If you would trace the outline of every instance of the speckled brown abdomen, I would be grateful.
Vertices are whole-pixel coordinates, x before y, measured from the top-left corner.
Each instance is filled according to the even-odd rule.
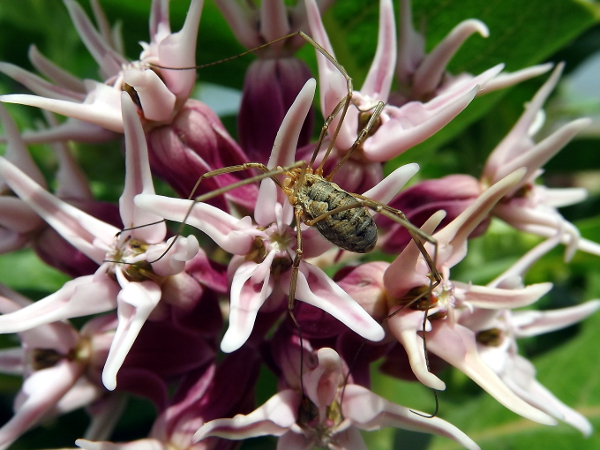
[[[332,243],[342,249],[358,253],[367,253],[374,249],[377,241],[377,228],[374,221],[369,212],[367,207],[361,206],[335,213],[313,224],[323,236]],[[305,183],[298,192],[298,201],[303,207],[307,219],[314,219],[327,212],[343,206],[356,204],[358,200],[335,184],[315,175],[306,174]]]

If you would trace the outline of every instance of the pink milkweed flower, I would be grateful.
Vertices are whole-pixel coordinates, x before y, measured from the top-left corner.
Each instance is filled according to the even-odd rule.
[[[246,73],[240,110],[238,117],[238,132],[240,144],[252,161],[267,162],[275,136],[286,113],[304,84],[311,76],[309,68],[304,62],[292,55],[306,42],[299,36],[295,36],[276,43],[255,52],[259,58],[251,63]],[[290,7],[281,0],[271,0],[262,2],[259,6],[246,2],[223,0],[217,0],[217,4],[238,40],[248,48],[254,48],[297,31],[306,29],[306,11],[302,2]],[[312,133],[313,109],[308,114],[298,140],[298,147],[308,144]],[[326,10],[332,0],[320,0],[319,5],[321,11]]]
[[[391,86],[398,56],[393,6],[391,0],[380,0],[380,19],[377,51],[371,68],[361,89],[352,93],[352,102],[335,143],[336,150],[343,154],[352,146],[375,105],[380,101],[386,103],[376,127],[353,157],[362,164],[386,161],[400,154],[409,148],[423,141],[441,129],[465,108],[481,88],[502,70],[502,65],[497,66],[476,77],[460,82],[455,83],[452,87],[436,93],[426,100],[418,99],[404,102],[397,106],[388,103]],[[320,80],[324,80],[321,89],[321,104],[324,115],[330,114],[348,93],[346,81],[337,68],[321,54],[317,53]],[[333,56],[333,50],[322,23],[314,1],[306,0],[309,23],[313,37]],[[341,119],[337,118],[331,124],[330,129],[335,129]]]
[[[0,350],[0,372],[23,376],[23,384],[15,399],[14,408],[14,416],[0,428],[0,449],[6,449],[27,430],[50,418],[90,404],[106,394],[105,389],[95,380],[93,362],[106,357],[110,342],[103,339],[101,334],[97,334],[93,324],[86,325],[79,332],[67,322],[57,322],[49,324],[41,325],[19,333],[21,347]],[[29,300],[3,286],[0,286],[0,312],[7,314],[20,310],[31,304]]]
[[[135,200],[138,207],[169,220],[183,221],[205,232],[225,251],[234,255],[228,270],[231,281],[229,326],[221,344],[221,350],[228,352],[236,350],[243,345],[251,334],[259,309],[272,311],[280,307],[284,296],[289,294],[293,262],[296,256],[297,232],[290,227],[294,217],[294,212],[287,196],[268,178],[262,181],[254,214],[255,226],[249,216],[239,219],[205,203],[150,195],[139,195]],[[385,333],[378,323],[319,268],[302,259],[299,264],[295,296],[298,300],[311,304],[331,314],[357,333],[370,340],[380,340]],[[268,168],[288,167],[294,160],[297,138],[313,99],[316,83],[312,78],[307,83],[286,115],[275,141]],[[398,171],[378,189],[374,189],[371,196],[389,199],[399,188],[414,172],[415,166]],[[321,238],[315,230],[302,231],[303,254],[305,258],[321,254],[332,245]]]
[[[352,92],[351,104],[335,141],[336,154],[328,161],[328,165],[335,164],[352,146],[379,101],[386,103],[377,122],[359,149],[354,152],[350,162],[345,165],[336,176],[335,180],[344,181],[343,188],[353,191],[374,185],[382,177],[379,163],[389,160],[430,137],[446,125],[468,105],[478,92],[501,72],[503,65],[496,66],[475,77],[467,77],[460,81],[456,80],[452,85],[434,92],[426,98],[410,99],[397,104],[389,102],[390,92],[397,60],[403,61],[406,50],[402,42],[407,38],[401,34],[400,55],[397,50],[394,12],[391,0],[380,0],[379,32],[377,51],[366,79],[361,89]],[[340,72],[327,58],[317,52],[317,59],[321,84],[321,108],[325,116],[333,112],[341,100],[347,96],[347,82]],[[314,0],[307,0],[306,4],[309,23],[314,39],[333,55],[333,50],[326,33]],[[445,67],[444,57],[437,52],[428,65],[439,62]],[[329,126],[330,130],[336,129],[341,119],[339,114]],[[481,22],[477,22],[480,26],[479,32],[488,31]],[[549,66],[545,66],[542,72],[548,70]],[[454,46],[461,45],[455,41]]]
[[[33,49],[29,54],[33,64],[56,85],[8,63],[0,63],[0,70],[23,84],[38,95],[14,94],[0,96],[0,101],[27,105],[42,108],[74,119],[47,131],[38,132],[35,141],[66,140],[99,141],[115,135],[105,130],[123,134],[124,126],[121,111],[121,94],[123,90],[132,92],[145,120],[154,124],[169,123],[188,98],[195,84],[195,71],[160,70],[157,65],[168,67],[194,67],[196,40],[203,0],[192,0],[182,31],[173,34],[170,30],[167,0],[153,0],[150,22],[151,43],[142,43],[143,50],[138,61],[130,62],[120,52],[120,46],[115,43],[100,7],[94,8],[100,24],[99,32],[94,26],[78,3],[72,0],[65,0],[65,4],[82,39],[99,66],[102,82],[91,80],[79,80],[55,66]]]
[[[186,197],[190,194],[199,176],[212,169],[245,162],[249,159],[227,132],[215,113],[201,102],[188,98],[194,86],[196,78],[194,70],[170,70],[166,68],[194,67],[196,41],[203,0],[192,0],[182,31],[171,33],[169,23],[168,0],[153,0],[150,21],[151,43],[142,43],[143,50],[138,61],[128,62],[109,29],[106,19],[98,5],[94,8],[99,26],[98,32],[77,2],[66,0],[65,3],[84,42],[98,63],[103,81],[79,80],[55,66],[34,49],[29,53],[32,64],[57,85],[8,63],[0,63],[0,70],[24,84],[37,95],[15,94],[0,96],[0,101],[25,104],[56,112],[71,118],[62,124],[34,133],[26,133],[24,137],[27,142],[44,142],[66,140],[96,142],[115,138],[124,128],[121,110],[121,91],[128,91],[138,107],[143,126],[148,135],[151,169],[168,182],[181,196]],[[228,199],[248,209],[254,206],[256,190],[252,185],[244,189],[228,192]],[[204,182],[200,189],[216,189],[232,178],[231,174]],[[211,202],[227,210],[228,203],[220,196]]]
[[[471,74],[465,73],[453,75],[447,71],[447,65],[452,58],[466,40],[476,32],[486,39],[489,35],[489,31],[485,24],[475,19],[464,20],[453,28],[448,34],[429,54],[425,54],[425,43],[424,36],[416,32],[413,26],[413,21],[410,0],[401,0],[399,15],[400,29],[398,47],[398,55],[395,71],[399,84],[398,91],[390,94],[390,102],[395,105],[400,106],[412,101],[427,101],[462,84],[471,82],[474,78]],[[511,73],[502,72],[481,86],[478,95],[509,87],[520,82],[547,72],[553,64],[542,64]]]
[[[215,360],[216,352],[203,335],[204,330],[197,328],[193,330],[187,329],[171,319],[146,323],[128,355],[118,375],[120,393],[109,393],[102,384],[101,375],[118,323],[116,315],[111,314],[93,318],[78,331],[64,320],[41,325],[19,333],[22,346],[18,348],[0,350],[0,372],[23,376],[24,382],[15,402],[15,416],[0,429],[0,448],[4,449],[25,431],[57,415],[64,414],[81,407],[87,407],[92,420],[85,434],[87,439],[100,439],[110,434],[117,418],[115,414],[122,409],[123,391],[143,396],[153,401],[159,412],[165,412],[167,401],[167,385],[165,381],[190,373],[198,374]],[[30,301],[0,285],[0,312],[7,314],[31,305]],[[193,310],[186,312],[197,318],[198,314],[206,315],[207,309],[201,304],[209,299],[204,297]],[[196,319],[196,325],[202,324]]]
[[[492,184],[519,167],[527,167],[527,173],[522,179],[493,210],[492,214],[498,217],[517,229],[546,237],[554,236],[559,229],[563,234],[563,243],[567,245],[565,258],[569,260],[577,249],[600,255],[600,245],[580,237],[578,230],[561,216],[556,208],[580,202],[588,195],[584,188],[551,189],[533,182],[543,173],[541,167],[576,135],[581,130],[590,124],[590,119],[584,118],[575,120],[565,125],[538,143],[534,142],[533,137],[544,121],[540,119],[542,105],[559,80],[564,64],[560,63],[552,74],[527,105],[523,114],[505,138],[497,145],[488,158],[480,180],[483,188]]]
[[[567,245],[566,258],[570,259],[577,249],[594,254],[600,254],[600,244],[581,238],[575,226],[564,219],[556,208],[581,202],[587,195],[586,190],[581,188],[554,189],[534,182],[543,173],[542,166],[568,143],[576,134],[591,122],[586,118],[575,120],[565,125],[538,143],[534,142],[533,137],[543,123],[542,105],[558,81],[564,66],[561,62],[528,104],[523,114],[505,138],[497,145],[488,158],[480,179],[460,174],[447,176],[438,180],[425,180],[402,192],[389,205],[401,209],[414,224],[421,225],[431,213],[438,209],[444,209],[448,214],[442,226],[452,220],[474,200],[478,194],[519,167],[527,167],[526,175],[492,210],[487,222],[494,215],[517,229],[546,237],[554,236],[559,230],[562,234],[563,243]],[[392,251],[402,248],[409,241],[409,235],[382,217],[377,222],[389,230],[382,248]],[[485,221],[473,234],[480,234],[486,226]]]
[[[57,85],[8,63],[0,63],[0,70],[24,84],[37,95],[15,94],[0,96],[0,101],[24,104],[39,107],[71,118],[62,124],[34,133],[26,133],[24,137],[27,142],[44,142],[66,140],[96,142],[114,138],[123,133],[124,125],[121,112],[121,92],[128,91],[138,107],[143,126],[147,133],[152,170],[167,181],[181,196],[188,197],[201,174],[216,168],[247,161],[247,157],[227,132],[215,113],[202,103],[188,98],[196,82],[195,70],[169,70],[168,68],[188,68],[194,66],[196,41],[203,0],[192,0],[182,31],[172,34],[169,26],[168,0],[153,0],[150,21],[151,43],[142,43],[143,50],[138,61],[128,62],[109,29],[106,19],[98,5],[94,8],[99,24],[98,32],[77,2],[65,0],[73,21],[84,42],[99,65],[103,83],[92,80],[79,80],[55,66],[34,49],[29,53],[32,64]],[[251,185],[243,189],[228,193],[228,199],[246,208],[254,207],[256,191]],[[230,175],[204,182],[201,189],[222,187],[217,183],[231,180]],[[222,208],[229,208],[224,198],[217,198],[212,201]]]
[[[0,332],[7,333],[24,331],[43,324],[65,319],[108,311],[117,308],[119,322],[103,373],[103,383],[110,391],[116,387],[116,375],[141,328],[163,296],[162,290],[175,287],[186,295],[169,295],[168,301],[181,306],[197,300],[191,293],[198,282],[185,272],[186,261],[190,261],[200,251],[196,238],[178,239],[172,247],[165,241],[166,225],[156,215],[142,211],[132,203],[138,193],[154,193],[147,157],[145,139],[135,106],[127,94],[123,92],[122,100],[126,137],[126,178],[124,191],[119,201],[122,221],[127,228],[122,232],[115,227],[93,217],[53,196],[6,160],[0,157],[0,175],[11,188],[52,227],[68,241],[100,266],[94,275],[80,277],[68,282],[57,292],[21,310],[0,317]]]
[[[472,285],[449,280],[450,269],[465,257],[467,249],[467,238],[500,199],[516,185],[525,173],[525,169],[519,169],[501,180],[482,193],[479,198],[445,228],[432,235],[438,244],[436,266],[442,280],[431,294],[415,304],[409,305],[412,299],[429,287],[431,274],[429,268],[413,241],[383,273],[383,285],[392,305],[390,309],[389,331],[406,349],[411,367],[418,380],[433,389],[444,389],[445,385],[438,377],[429,372],[423,351],[421,332],[427,332],[427,349],[465,373],[503,405],[526,418],[545,424],[555,424],[554,419],[538,409],[531,406],[512,392],[477,354],[474,332],[459,323],[461,311],[468,308],[507,309],[530,304],[551,289],[551,283],[544,283],[513,291]],[[426,233],[431,233],[443,215],[436,214],[422,228]],[[426,244],[430,254],[434,254],[431,244]]]
[[[583,415],[564,404],[535,379],[535,368],[530,361],[518,354],[517,338],[534,336],[564,328],[580,321],[600,309],[600,300],[593,300],[577,306],[548,311],[537,311],[533,310],[515,311],[509,309],[497,310],[475,309],[471,311],[465,311],[459,320],[463,325],[467,326],[476,333],[477,352],[481,358],[502,380],[516,395],[536,408],[559,420],[563,421],[581,431],[584,436],[591,436],[592,426]],[[531,250],[508,270],[489,284],[490,287],[498,287],[508,290],[523,288],[522,277],[525,271],[544,254],[559,243],[561,236],[557,236],[543,242]]]
[[[350,380],[345,386],[344,363],[338,354],[331,348],[322,348],[317,351],[309,352],[303,349],[308,369],[302,374],[304,393],[299,392],[298,386],[281,390],[261,406],[249,414],[214,420],[202,425],[193,438],[199,442],[211,436],[216,436],[236,440],[265,435],[279,436],[278,447],[292,450],[313,448],[344,449],[366,449],[359,430],[376,430],[389,426],[444,436],[454,440],[468,449],[478,449],[477,444],[455,427],[440,418],[425,418],[413,413],[408,408],[392,403]],[[288,366],[293,372],[293,367],[299,367],[299,352],[295,352],[296,363]]]

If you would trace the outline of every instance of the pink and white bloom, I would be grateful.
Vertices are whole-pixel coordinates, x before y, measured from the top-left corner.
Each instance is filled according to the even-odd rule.
[[[557,419],[563,421],[581,431],[584,436],[591,436],[592,426],[582,414],[567,406],[535,379],[536,370],[532,363],[518,353],[517,339],[534,336],[558,330],[579,322],[600,309],[600,300],[593,300],[577,306],[547,311],[526,310],[514,311],[510,309],[496,310],[474,308],[472,311],[465,311],[459,321],[476,333],[477,351],[482,360],[493,370],[512,391],[526,402]],[[522,278],[527,269],[542,256],[560,242],[561,234],[559,233],[554,237],[543,242],[528,252],[507,271],[488,284],[489,287],[499,287],[508,291],[523,288]]]
[[[304,394],[293,388],[283,389],[250,414],[214,420],[203,425],[193,437],[199,441],[214,436],[237,440],[266,435],[279,436],[278,448],[294,450],[318,447],[332,449],[367,449],[358,430],[377,430],[388,426],[444,436],[454,440],[468,449],[478,449],[477,444],[455,427],[442,419],[421,417],[407,408],[388,401],[350,380],[345,387],[344,364],[340,357],[332,348],[322,348],[311,354],[305,351],[304,361],[313,365],[303,373]],[[300,367],[298,358],[296,366]]]
[[[99,25],[97,30],[79,4],[72,0],[64,0],[73,21],[87,48],[98,63],[102,82],[91,80],[79,80],[48,61],[34,47],[30,53],[32,64],[56,85],[9,63],[0,63],[0,70],[24,84],[37,95],[13,94],[0,96],[0,101],[34,106],[69,117],[67,121],[48,129],[24,134],[25,142],[54,142],[68,140],[84,142],[97,142],[115,138],[125,130],[121,112],[121,92],[128,92],[138,107],[144,130],[148,133],[151,170],[166,181],[183,197],[189,196],[196,181],[200,175],[210,170],[247,161],[247,157],[227,132],[215,113],[201,102],[189,98],[196,81],[195,70],[171,70],[167,68],[194,68],[198,27],[204,0],[192,0],[183,28],[177,33],[170,32],[168,0],[153,0],[150,21],[151,43],[142,43],[143,50],[138,61],[129,62],[122,53],[120,41],[111,30],[101,9],[95,2],[94,12]],[[253,208],[257,191],[250,186],[240,191],[230,192],[227,198],[246,208]],[[212,201],[227,210],[228,205],[224,198],[217,198]],[[213,185],[215,180],[208,180],[202,188],[217,188],[223,185]],[[227,181],[232,176],[223,176],[220,181]]]
[[[34,66],[56,84],[51,83],[38,76],[7,63],[0,63],[0,70],[25,85],[37,95],[13,94],[0,96],[0,101],[27,105],[42,108],[74,119],[47,131],[38,132],[26,137],[27,141],[73,140],[88,141],[105,140],[114,136],[112,132],[123,133],[124,127],[121,111],[121,92],[125,90],[133,94],[145,120],[155,124],[170,122],[179,109],[188,98],[195,84],[195,71],[166,70],[155,67],[190,67],[195,65],[195,55],[196,41],[203,0],[192,0],[185,23],[181,31],[172,34],[169,23],[168,0],[154,0],[150,20],[150,43],[142,43],[143,50],[138,61],[129,62],[121,52],[119,41],[115,39],[100,8],[94,8],[99,26],[97,30],[78,3],[72,0],[65,0],[65,4],[84,43],[98,64],[102,81],[80,80],[62,70],[40,55],[35,48],[29,54]]]
[[[221,350],[228,352],[236,350],[244,344],[250,335],[259,310],[270,311],[281,308],[283,298],[289,294],[293,260],[296,256],[297,232],[290,227],[294,217],[294,211],[287,197],[271,179],[264,179],[261,185],[254,216],[255,225],[249,216],[239,219],[204,203],[151,195],[139,195],[135,200],[137,206],[169,220],[183,221],[205,232],[225,251],[235,255],[229,265],[229,273],[231,281],[229,326],[221,344]],[[377,341],[383,338],[384,332],[380,325],[319,268],[301,259],[299,266],[295,298],[313,305],[331,314],[359,334],[368,339]],[[303,120],[311,106],[315,88],[315,80],[309,80],[288,112],[277,136],[268,167],[287,167],[294,161],[297,140]],[[414,165],[402,170],[368,194],[372,197],[390,198],[415,172]],[[302,248],[304,257],[317,256],[333,245],[322,239],[315,230],[302,231]]]
[[[335,179],[341,183],[343,188],[354,192],[367,189],[382,179],[381,162],[389,160],[434,134],[463,110],[474,97],[480,86],[501,71],[501,66],[491,69],[472,82],[451,91],[426,103],[414,102],[398,107],[387,103],[392,82],[397,55],[395,22],[391,0],[380,0],[380,22],[377,52],[371,68],[361,89],[350,93],[352,98],[343,122],[340,114],[330,123],[329,130],[340,129],[335,141],[335,153],[328,159],[325,173],[329,172],[344,154],[351,148],[378,102],[386,103],[375,127],[359,149],[355,150],[351,158],[338,172]],[[348,82],[330,61],[317,51],[317,58],[319,69],[321,108],[325,117],[331,114],[348,94]],[[333,56],[333,51],[314,0],[307,0],[306,5],[309,24],[313,38]],[[321,150],[317,163],[324,157],[324,150]]]
[[[392,0],[381,0],[378,45],[374,61],[361,89],[353,91],[350,105],[335,142],[335,148],[338,155],[332,157],[327,166],[326,173],[352,146],[378,102],[386,103],[376,125],[369,136],[336,176],[336,180],[344,181],[343,187],[353,191],[375,184],[381,177],[381,169],[377,163],[389,160],[428,138],[445,126],[465,108],[480,90],[499,74],[503,66],[499,65],[475,77],[470,76],[454,82],[451,86],[433,92],[425,98],[421,97],[412,98],[396,104],[389,103],[390,91],[396,67],[406,65],[407,51],[405,42],[409,38],[401,33],[400,51],[398,51]],[[348,93],[347,81],[336,67],[317,51],[317,58],[321,83],[321,105],[324,116],[331,114]],[[333,50],[320,18],[319,12],[313,0],[307,0],[306,4],[311,32],[315,40],[334,56]],[[428,67],[434,62],[439,65],[447,55],[448,47],[459,47],[466,37],[476,31],[486,35],[488,30],[481,22],[471,21],[462,28],[472,27],[459,43],[454,35],[448,38],[449,42],[442,42],[438,51],[431,55]],[[419,78],[430,77],[424,66],[421,73],[414,74],[415,84]],[[330,130],[335,130],[341,119],[341,114],[331,122]],[[440,69],[429,67],[433,71]]]
[[[6,449],[27,430],[39,424],[43,421],[88,405],[106,395],[106,391],[95,377],[94,361],[105,359],[111,341],[103,338],[103,333],[98,333],[98,327],[91,322],[87,324],[79,332],[67,322],[54,322],[20,332],[21,347],[0,350],[0,372],[23,376],[23,384],[15,399],[14,406],[14,416],[0,428],[0,449]],[[0,313],[7,314],[20,310],[31,304],[29,300],[3,286],[0,286]]]
[[[460,324],[461,311],[474,308],[505,309],[531,304],[551,288],[551,283],[544,283],[513,291],[472,285],[450,280],[450,269],[465,257],[467,249],[467,239],[471,232],[486,216],[493,207],[524,175],[526,169],[520,169],[501,180],[487,190],[468,208],[447,226],[432,236],[437,242],[436,267],[442,279],[430,295],[414,304],[410,303],[430,286],[430,269],[414,243],[410,243],[383,274],[383,286],[392,305],[389,312],[394,315],[389,319],[389,331],[404,347],[408,355],[410,365],[417,379],[433,389],[444,389],[445,385],[440,379],[429,371],[423,351],[422,332],[427,332],[427,349],[444,360],[461,370],[506,407],[526,418],[545,424],[556,424],[551,417],[517,397],[482,360],[477,353],[475,335],[471,330]],[[444,215],[436,214],[421,229],[430,234]],[[431,256],[435,254],[432,244],[425,244]]]
[[[503,200],[496,204],[487,220],[473,234],[478,235],[484,231],[492,216],[496,216],[517,229],[544,237],[552,237],[558,232],[562,233],[562,241],[567,247],[565,257],[569,260],[577,249],[600,256],[600,245],[581,237],[576,227],[564,219],[557,209],[580,202],[588,196],[584,188],[550,188],[535,182],[543,173],[542,166],[565,146],[578,133],[590,123],[588,118],[577,119],[563,126],[539,142],[535,143],[534,136],[543,124],[543,104],[559,80],[564,64],[560,63],[531,101],[527,103],[524,113],[504,139],[497,145],[488,158],[482,174],[479,180],[469,175],[455,174],[436,180],[425,180],[400,193],[389,205],[404,211],[413,224],[420,225],[436,210],[443,209],[449,214],[442,225],[446,225],[471,204],[480,193],[507,175],[522,167],[526,167],[526,173],[522,180],[507,193]],[[388,252],[403,248],[410,238],[407,233],[384,218],[377,221],[388,230],[384,247]]]
[[[543,104],[558,82],[564,66],[561,62],[527,105],[523,114],[505,138],[497,145],[488,158],[480,180],[483,189],[520,167],[527,167],[527,173],[523,178],[492,211],[493,214],[518,229],[545,237],[552,237],[560,230],[563,235],[563,243],[567,245],[566,259],[570,259],[577,249],[600,255],[600,245],[580,237],[579,231],[558,213],[557,208],[581,202],[588,195],[584,188],[567,188],[563,189],[549,188],[534,182],[543,172],[541,167],[570,141],[577,133],[590,124],[590,119],[584,118],[575,120],[563,126],[537,144],[533,138],[543,123]]]
[[[466,40],[476,32],[486,39],[489,35],[489,31],[486,25],[477,19],[467,19],[455,26],[448,34],[429,54],[425,53],[425,38],[414,29],[410,0],[400,0],[399,17],[400,28],[398,46],[398,55],[395,72],[399,84],[398,91],[390,94],[390,103],[400,106],[412,101],[421,101],[425,102],[465,83],[469,83],[476,77],[467,73],[452,75],[447,70],[447,65]],[[481,86],[478,95],[509,87],[520,82],[547,72],[553,64],[542,64],[510,73],[502,72]]]
[[[0,196],[0,221],[2,226],[0,233],[0,253],[18,249],[30,244],[44,262],[72,276],[87,275],[94,272],[97,266],[93,261],[71,245],[43,221],[41,217],[22,200],[14,196],[4,181],[2,189],[4,195]],[[89,213],[114,225],[121,225],[117,207],[111,204],[95,201],[92,196],[87,180],[64,142],[57,142],[53,144],[59,166],[56,175],[57,184],[56,189],[57,197],[70,203]],[[47,188],[45,178],[32,159],[14,122],[4,107],[0,103],[0,120],[3,126],[7,143],[5,158],[43,187]],[[48,112],[45,117],[50,125],[56,124],[55,118]]]
[[[116,375],[142,326],[162,298],[162,286],[176,286],[188,295],[169,296],[169,300],[182,306],[198,301],[192,290],[198,283],[185,272],[185,264],[200,251],[196,238],[179,239],[170,247],[173,238],[165,243],[166,227],[159,217],[141,210],[133,204],[133,198],[140,193],[154,193],[147,157],[145,139],[135,106],[127,94],[122,93],[123,117],[126,129],[126,180],[124,192],[120,199],[121,218],[127,228],[123,231],[93,217],[53,196],[5,159],[0,157],[0,175],[13,191],[70,243],[100,266],[94,275],[80,277],[67,283],[57,292],[21,310],[0,317],[0,333],[21,332],[43,324],[75,317],[105,312],[117,308],[119,322],[103,374],[103,383],[110,391],[116,387]],[[177,284],[165,283],[169,277],[177,277]]]
[[[255,350],[245,347],[238,352],[226,356],[218,365],[213,363],[197,370],[189,371],[179,386],[168,407],[158,416],[147,438],[126,443],[95,442],[90,438],[76,440],[78,447],[88,450],[146,450],[150,449],[163,450],[177,449],[182,450],[211,450],[216,448],[224,450],[236,448],[235,444],[219,438],[210,438],[202,442],[195,442],[193,436],[204,423],[220,418],[251,411],[254,406],[254,387],[257,381],[260,366],[260,362]]]

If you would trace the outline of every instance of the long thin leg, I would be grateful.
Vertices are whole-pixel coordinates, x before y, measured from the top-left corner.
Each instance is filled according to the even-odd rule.
[[[311,37],[302,31],[298,31],[287,35],[241,53],[237,55],[209,63],[200,65],[176,68],[163,66],[156,64],[148,64],[152,67],[167,70],[196,70],[220,64],[256,52],[273,44],[297,36],[299,36],[311,45],[329,61],[342,75],[346,79],[347,93],[340,101],[326,120],[323,126],[309,165],[312,168],[325,136],[331,123],[341,111],[341,118],[331,137],[331,141],[326,151],[323,161],[317,170],[318,175],[322,174],[323,166],[324,162],[332,151],[336,138],[339,133],[351,101],[353,90],[352,79],[340,63],[322,46]]]
[[[194,190],[198,187],[200,183],[203,179],[234,172],[255,168],[263,171],[263,173],[232,184],[194,198],[192,203],[186,213],[176,234],[176,236],[162,254],[155,259],[147,262],[151,264],[159,260],[169,252],[175,243],[177,239],[182,233],[185,226],[185,223],[190,215],[195,204],[201,202],[205,201],[239,187],[266,179],[271,178],[278,186],[282,187],[281,181],[276,177],[295,168],[306,165],[304,161],[300,161],[284,168],[280,167],[270,170],[263,163],[249,163],[213,170],[202,175],[196,183]]]
[[[297,243],[296,254],[292,265],[289,291],[288,296],[288,312],[297,329],[300,343],[300,384],[302,396],[304,397],[303,372],[304,355],[303,338],[300,325],[295,316],[294,311],[295,297],[299,267],[303,255],[302,242],[302,234],[300,225],[303,214],[303,208],[297,205],[295,209],[296,230],[297,236]]]
[[[335,174],[340,168],[351,156],[357,149],[361,147],[364,142],[370,135],[371,130],[373,129],[378,122],[382,111],[385,106],[384,102],[380,101],[373,109],[373,111],[366,126],[361,131],[352,146],[338,163],[331,173],[327,175],[326,179],[330,181],[332,180]],[[320,167],[324,164],[322,163]],[[323,161],[325,161],[324,157]]]
[[[428,300],[424,312],[422,331],[423,351],[427,370],[430,371],[430,363],[427,348],[427,334],[426,327],[428,314],[430,306],[430,301],[434,289],[440,284],[442,279],[441,275],[437,269],[437,253],[438,249],[437,242],[434,238],[413,225],[408,220],[405,215],[401,211],[379,203],[372,200],[367,199],[366,203],[373,202],[375,205],[366,205],[370,207],[376,206],[375,210],[389,218],[396,221],[406,228],[415,244],[418,248],[430,269],[428,289],[416,296],[386,318],[387,321],[400,311],[409,307],[425,297]],[[429,418],[436,417],[439,411],[439,400],[437,392],[432,389],[435,401],[435,411],[431,414],[423,414],[413,410],[409,410],[413,413],[422,417]],[[433,245],[435,251],[432,258],[423,245],[423,241],[427,242]]]
[[[429,279],[429,285],[427,289],[417,295],[409,302],[393,313],[384,320],[388,320],[396,314],[397,312],[410,306],[423,298],[427,298],[427,306],[424,312],[422,334],[424,355],[427,369],[429,370],[430,366],[427,350],[427,340],[426,326],[431,296],[433,291],[440,283],[442,279],[441,275],[437,269],[437,241],[431,236],[409,222],[403,212],[389,206],[357,194],[351,194],[358,199],[356,203],[339,207],[329,211],[310,221],[304,221],[308,225],[312,225],[325,218],[343,211],[359,207],[368,207],[381,214],[399,223],[407,229],[426,262],[430,270]],[[410,410],[415,414],[424,417],[433,418],[438,414],[439,408],[439,400],[436,392],[434,390],[435,406],[434,414],[426,415],[416,411]],[[434,248],[434,253],[432,258],[422,242],[430,243]]]

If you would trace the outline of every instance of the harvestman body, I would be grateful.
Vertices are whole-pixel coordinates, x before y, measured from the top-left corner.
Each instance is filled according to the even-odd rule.
[[[322,236],[341,249],[357,253],[366,253],[372,251],[375,247],[378,235],[375,223],[365,207],[356,207],[357,200],[351,195],[334,183],[314,174],[306,174],[303,185],[298,189],[296,200],[302,207],[304,215],[303,219],[305,223],[312,222]],[[347,206],[351,208],[324,217],[322,220],[314,221],[330,212]]]

